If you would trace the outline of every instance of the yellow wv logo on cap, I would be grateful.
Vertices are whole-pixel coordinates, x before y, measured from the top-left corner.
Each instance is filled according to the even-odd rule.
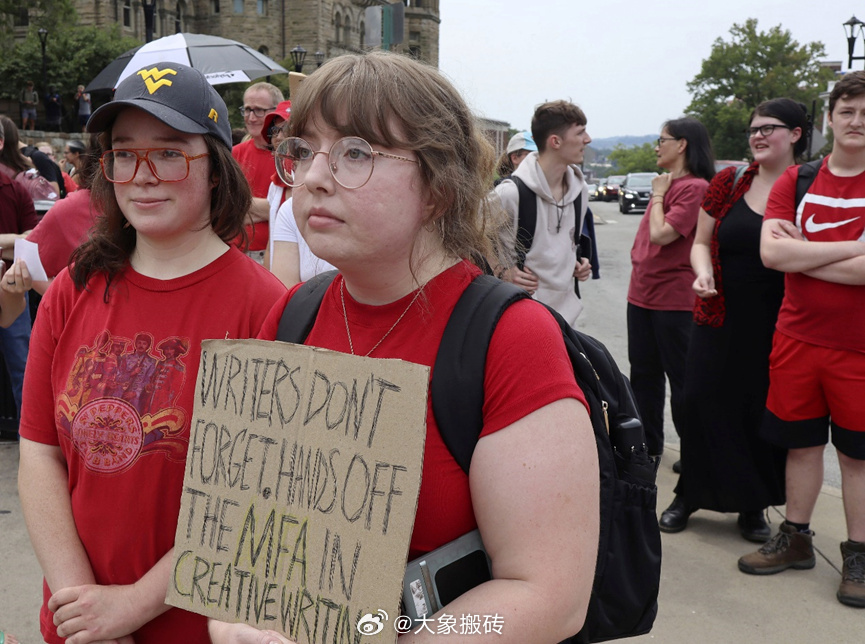
[[[218,114],[216,110],[217,109],[212,108],[211,109],[208,115],[208,118],[215,122],[218,122]]]
[[[172,69],[159,70],[159,69],[155,67],[148,70],[140,70],[137,74],[141,76],[144,81],[149,93],[152,94],[156,92],[161,86],[170,86],[173,84],[170,80],[163,78],[165,76],[169,74],[176,75],[176,71]]]

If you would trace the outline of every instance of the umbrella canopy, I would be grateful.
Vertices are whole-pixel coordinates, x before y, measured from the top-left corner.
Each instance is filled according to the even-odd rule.
[[[185,64],[201,71],[212,85],[235,82],[248,82],[257,78],[273,74],[288,73],[288,71],[270,58],[242,43],[215,36],[200,34],[180,33],[161,38],[126,52],[119,56],[97,75],[86,88],[87,92],[108,89],[115,89],[122,80],[144,67],[158,63],[171,62]]]

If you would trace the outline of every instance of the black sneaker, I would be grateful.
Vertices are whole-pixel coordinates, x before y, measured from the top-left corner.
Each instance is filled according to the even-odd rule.
[[[771,537],[771,530],[765,518],[765,511],[750,511],[740,513],[738,519],[738,523],[742,537],[749,541],[759,543],[766,543]]]

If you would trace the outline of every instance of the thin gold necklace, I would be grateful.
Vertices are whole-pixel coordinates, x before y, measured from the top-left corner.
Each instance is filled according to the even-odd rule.
[[[372,348],[363,357],[369,357],[373,351],[375,351],[394,329],[405,316],[423,291],[423,287],[420,287],[415,295],[402,313],[387,331]],[[353,343],[349,327],[347,316],[346,306],[344,296],[344,279],[340,281],[340,295],[345,325],[350,351],[352,355],[357,355],[353,347]]]

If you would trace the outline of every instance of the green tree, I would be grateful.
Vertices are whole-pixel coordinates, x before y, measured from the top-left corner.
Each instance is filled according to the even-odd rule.
[[[615,165],[615,174],[626,174],[636,172],[648,172],[657,171],[657,158],[652,143],[645,143],[640,146],[634,146],[626,147],[621,144],[617,144],[608,156],[609,160]]]
[[[0,46],[0,51],[7,52],[13,45],[16,28],[32,26],[37,29],[44,28],[52,32],[65,25],[73,25],[77,23],[77,14],[75,10],[73,0],[0,0]]]
[[[46,84],[54,87],[61,96],[73,95],[78,84],[86,85],[106,66],[116,57],[126,51],[142,44],[134,39],[121,36],[116,24],[108,28],[82,27],[72,25],[59,27],[49,34],[46,50]],[[17,42],[3,54],[0,64],[0,75],[4,80],[0,94],[7,98],[14,98],[27,79],[34,80],[38,88],[42,90],[41,47],[35,25],[31,25],[28,35],[24,40]]]
[[[766,32],[758,31],[756,19],[749,19],[743,24],[734,24],[730,30],[730,42],[717,38],[708,57],[703,61],[701,70],[687,86],[693,97],[686,113],[696,117],[706,126],[711,136],[716,158],[741,159],[748,153],[748,142],[744,133],[750,113],[760,102],[773,98],[786,97],[802,102],[810,109],[811,104],[825,88],[833,72],[820,66],[819,62],[825,55],[824,45],[818,41],[802,45],[793,39],[791,33],[780,26],[773,27]]]

